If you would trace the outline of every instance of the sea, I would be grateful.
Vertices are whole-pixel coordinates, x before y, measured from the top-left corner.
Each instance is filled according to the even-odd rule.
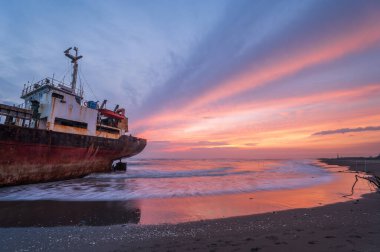
[[[370,192],[371,188],[365,182],[359,182],[352,191],[355,175],[344,167],[327,165],[315,160],[234,160],[230,159],[196,160],[168,159],[126,159],[127,171],[91,174],[83,178],[45,183],[0,188],[0,227],[41,226],[69,226],[82,225],[93,226],[138,224],[143,225],[186,222],[220,218],[224,218],[309,207],[315,207],[359,198],[364,194]]]

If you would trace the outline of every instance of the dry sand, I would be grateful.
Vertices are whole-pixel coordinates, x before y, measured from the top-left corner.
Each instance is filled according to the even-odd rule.
[[[38,228],[0,228],[0,251],[143,251],[262,251],[379,251],[380,245],[380,193],[364,195],[363,199],[313,208],[292,210],[240,217],[185,223],[173,225],[118,225],[98,227],[87,227],[83,226]]]

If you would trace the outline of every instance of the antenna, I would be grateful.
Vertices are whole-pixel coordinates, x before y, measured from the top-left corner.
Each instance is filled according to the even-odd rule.
[[[73,63],[73,71],[72,76],[71,87],[74,93],[75,93],[76,87],[77,77],[78,69],[78,65],[77,61],[83,57],[84,56],[78,56],[78,48],[76,47],[72,48],[74,49],[75,53],[75,56],[74,56],[70,54],[70,49],[71,51],[72,47],[71,47],[64,51],[65,56],[71,59],[71,63]]]

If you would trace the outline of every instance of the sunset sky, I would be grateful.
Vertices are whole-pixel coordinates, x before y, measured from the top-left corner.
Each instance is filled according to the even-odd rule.
[[[70,81],[69,62],[62,52],[68,47],[77,46],[84,57],[80,62],[80,73],[87,100],[109,100],[109,108],[118,103],[127,109],[131,133],[148,139],[148,147],[137,157],[146,158],[294,158],[333,157],[337,155],[380,155],[380,1],[346,1],[342,0],[284,1],[219,0],[169,1],[93,1],[52,1],[48,0],[10,1],[0,0],[0,102],[20,104],[19,96],[24,83],[35,81],[54,74],[56,79]]]

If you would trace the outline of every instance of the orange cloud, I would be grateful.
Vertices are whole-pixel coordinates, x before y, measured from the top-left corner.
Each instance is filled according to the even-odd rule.
[[[191,106],[199,106],[230,96],[238,94],[258,86],[263,85],[271,81],[286,77],[312,66],[332,61],[353,52],[362,50],[374,44],[380,40],[380,12],[375,15],[370,17],[364,21],[361,28],[351,32],[345,31],[340,34],[334,34],[332,38],[327,43],[316,45],[315,49],[311,51],[297,52],[293,52],[293,56],[280,60],[275,60],[273,65],[269,66],[265,66],[260,69],[252,71],[248,71],[232,79],[220,84],[215,88],[192,102]]]
[[[304,49],[293,53],[291,58],[280,58],[272,61],[272,65],[265,65],[260,68],[247,71],[221,83],[216,88],[201,95],[189,104],[181,107],[171,108],[150,117],[145,118],[134,124],[134,128],[139,127],[146,130],[139,133],[151,140],[158,140],[181,141],[182,145],[167,146],[161,151],[172,152],[194,151],[191,142],[204,140],[229,143],[222,146],[200,146],[205,152],[211,147],[213,151],[242,150],[268,150],[276,148],[310,148],[323,150],[343,149],[351,148],[360,152],[358,148],[370,143],[374,146],[380,142],[380,132],[362,132],[355,134],[318,136],[310,137],[313,133],[329,129],[364,127],[372,125],[379,125],[380,118],[379,103],[380,83],[368,84],[353,88],[315,93],[302,96],[230,103],[224,103],[216,105],[215,101],[237,95],[276,80],[290,76],[308,68],[332,61],[367,48],[380,41],[380,13],[377,17],[371,17],[364,21],[361,28],[350,32],[341,31],[334,35],[328,42],[319,44],[312,50]]]
[[[371,46],[380,40],[380,13],[370,16],[354,31],[341,31],[333,34],[329,41],[315,46],[313,50],[308,50],[293,52],[291,58],[274,59],[270,62],[276,62],[271,65],[266,65],[258,69],[249,70],[226,81],[192,101],[188,105],[178,108],[169,109],[163,112],[136,122],[135,127],[168,121],[172,122],[177,118],[181,118],[193,114],[197,109],[202,108],[213,110],[215,108],[208,108],[207,104],[211,103],[220,99],[239,94],[246,91],[276,80],[289,76],[308,68],[316,65],[326,63],[335,60],[348,54],[362,50]]]
[[[191,137],[193,138],[202,131],[207,134],[214,134],[221,131],[229,131],[232,125],[243,125],[253,115],[256,119],[255,125],[259,119],[266,128],[271,128],[270,123],[273,123],[273,120],[268,120],[267,116],[271,114],[281,112],[282,117],[288,116],[286,110],[312,104],[314,105],[321,104],[325,104],[350,102],[354,100],[357,102],[362,101],[366,101],[372,97],[378,97],[380,94],[380,83],[355,88],[323,92],[299,97],[295,97],[248,102],[230,105],[229,104],[221,105],[216,108],[202,108],[195,110],[188,114],[171,114],[170,112],[161,118],[157,118],[153,121],[151,120],[147,131],[142,133],[154,138],[158,136],[160,137],[167,136],[171,141],[179,137],[184,138],[186,132],[191,133]],[[298,110],[299,116],[301,116],[302,110]],[[178,136],[179,131],[182,135]],[[209,119],[201,119],[205,117]],[[162,132],[159,134],[156,132]]]

